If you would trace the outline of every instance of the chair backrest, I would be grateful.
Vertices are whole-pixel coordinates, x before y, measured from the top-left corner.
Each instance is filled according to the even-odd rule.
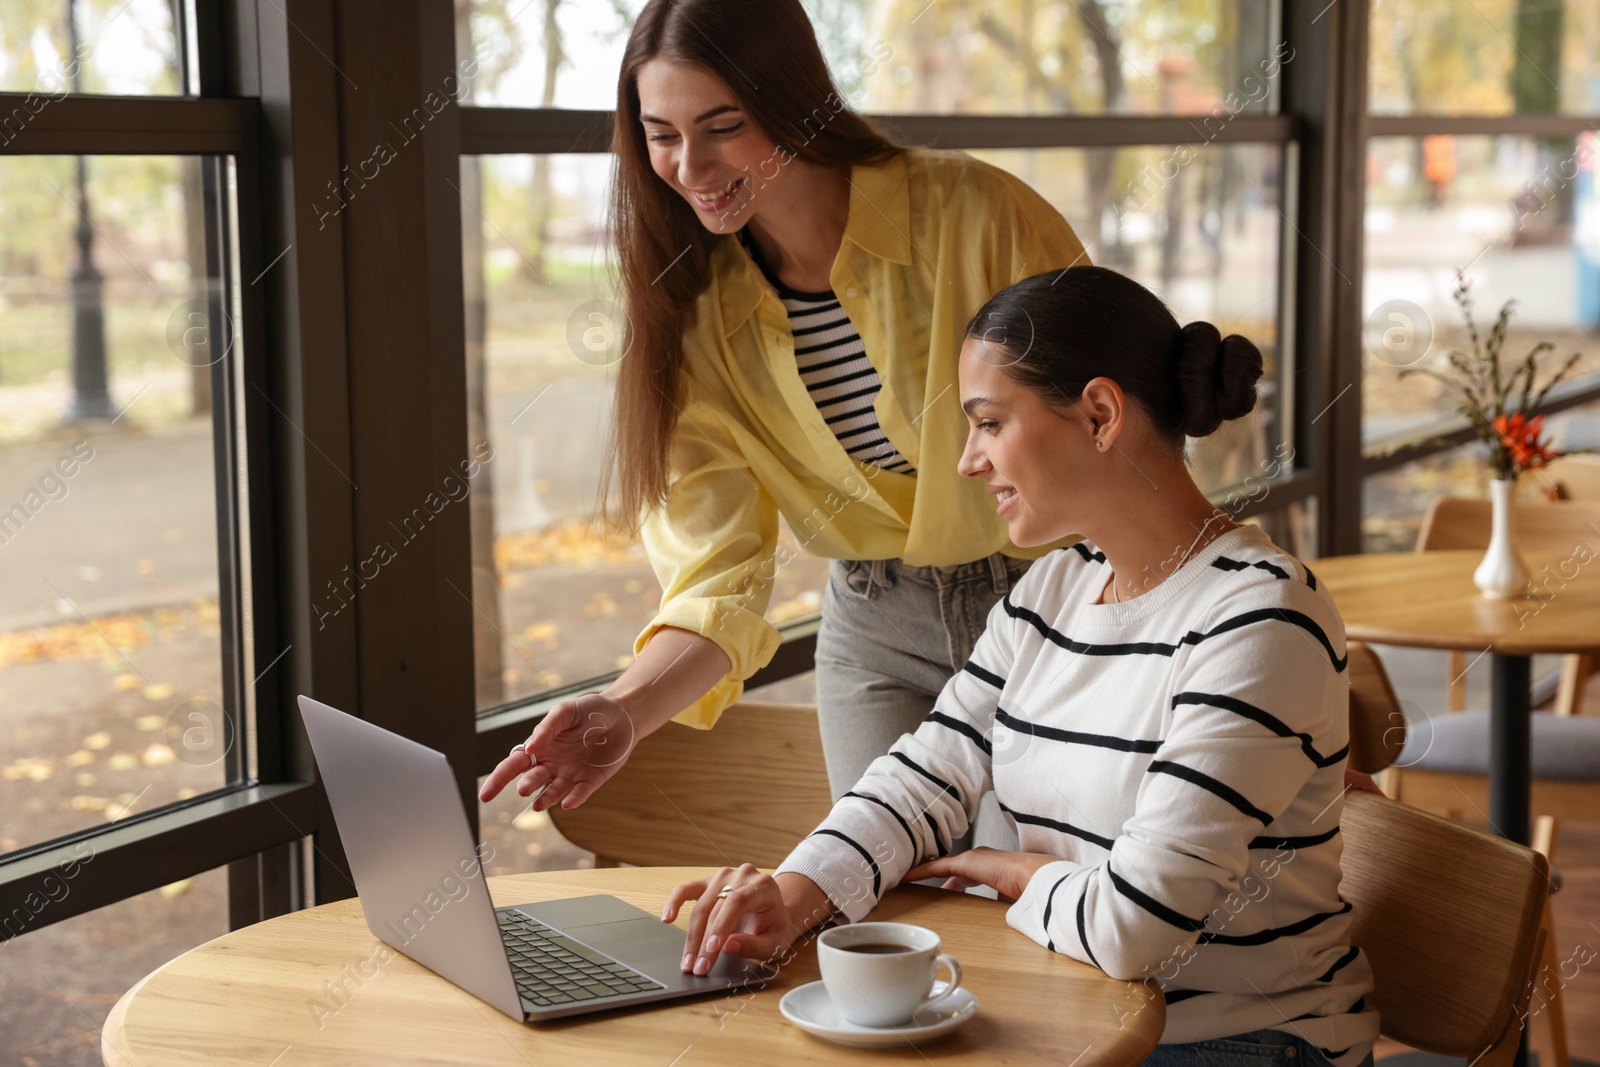
[[[1352,792],[1346,796],[1341,825],[1344,840],[1342,897],[1353,905],[1352,941],[1366,953],[1374,971],[1375,989],[1371,999],[1381,1015],[1383,1033],[1417,1049],[1489,1065],[1508,1059],[1515,1046],[1540,943],[1540,917],[1549,886],[1548,864],[1536,851],[1368,792]]]
[[[1579,540],[1588,541],[1600,527],[1600,503],[1519,501],[1513,505],[1512,519],[1516,546],[1526,552],[1554,555],[1570,554]],[[1426,514],[1417,541],[1417,551],[1485,549],[1490,541],[1492,506],[1488,500],[1444,496],[1433,500]]]
[[[792,848],[827,816],[832,804],[814,705],[745,701],[729,707],[712,730],[696,730],[671,722],[638,743],[625,765],[583,805],[569,811],[556,807],[549,812],[557,829],[572,843],[595,853],[600,860],[644,865],[735,866],[748,861],[764,868],[777,866]]]
[[[1347,643],[1347,674],[1350,684],[1350,744],[1349,767],[1368,774],[1375,774],[1391,766],[1399,757],[1404,746],[1406,721],[1398,698],[1383,665],[1376,652],[1364,643],[1352,641]]]
[[[1561,500],[1600,503],[1600,454],[1574,454],[1556,457],[1541,474],[1541,484],[1553,485]]]

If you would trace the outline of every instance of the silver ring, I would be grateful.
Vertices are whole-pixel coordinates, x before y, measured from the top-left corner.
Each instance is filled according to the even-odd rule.
[[[721,900],[726,898],[735,890],[735,885],[729,884],[723,887],[719,892],[716,899]]]
[[[522,743],[519,743],[513,746],[510,750],[510,754],[514,754],[518,752],[526,752],[526,742]]]

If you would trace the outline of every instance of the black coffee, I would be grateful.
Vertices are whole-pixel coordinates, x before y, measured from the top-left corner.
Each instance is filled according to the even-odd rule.
[[[879,942],[870,942],[838,946],[847,951],[872,954],[890,954],[914,951],[912,946],[897,943]]]

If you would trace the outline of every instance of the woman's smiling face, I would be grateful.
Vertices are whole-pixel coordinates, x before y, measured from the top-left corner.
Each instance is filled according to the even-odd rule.
[[[653,171],[693,207],[702,224],[715,234],[737,231],[769,200],[784,176],[779,149],[750,119],[724,80],[701,67],[658,58],[643,64],[636,78],[641,118]]]
[[[964,343],[959,363],[960,400],[969,420],[969,435],[957,468],[964,477],[981,477],[997,499],[997,512],[1006,520],[1011,541],[1019,547],[1043,545],[1076,531],[1074,516],[1080,518],[1092,488],[1093,473],[1100,469],[1091,421],[1066,401],[1060,407],[1047,404],[1031,390],[1012,381],[1002,368],[1015,361],[1006,351],[979,338],[969,337]]]

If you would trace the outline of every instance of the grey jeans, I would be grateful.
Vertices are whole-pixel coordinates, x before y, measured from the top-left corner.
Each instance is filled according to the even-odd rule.
[[[966,663],[992,609],[1033,561],[996,555],[950,567],[914,567],[897,560],[831,560],[815,654],[818,715],[831,792],[835,799],[852,788],[872,760],[885,753],[902,734],[913,731],[929,715],[944,684]],[[985,796],[971,843],[1013,850],[1018,846],[1012,829],[991,794]]]

